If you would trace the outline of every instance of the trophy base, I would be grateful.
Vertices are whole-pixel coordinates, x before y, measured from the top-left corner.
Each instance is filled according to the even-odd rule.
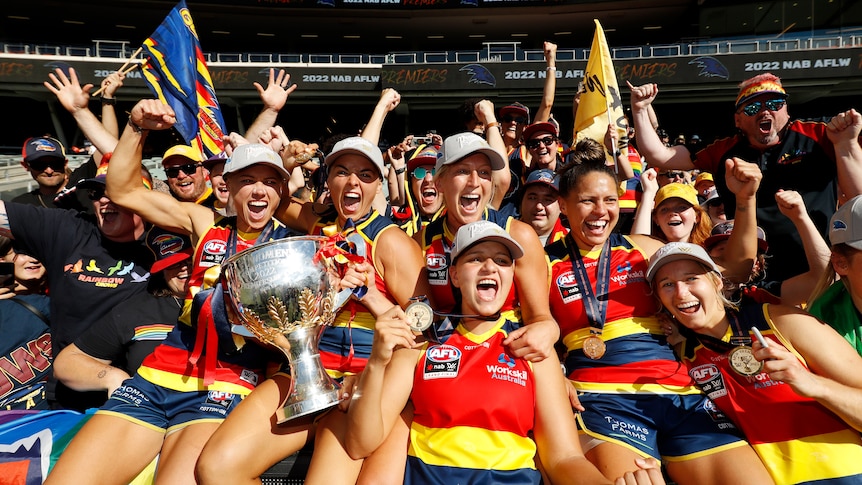
[[[336,406],[340,401],[340,387],[331,391],[317,394],[313,397],[299,402],[287,403],[276,411],[277,424],[281,424],[288,421],[313,414],[330,408]]]

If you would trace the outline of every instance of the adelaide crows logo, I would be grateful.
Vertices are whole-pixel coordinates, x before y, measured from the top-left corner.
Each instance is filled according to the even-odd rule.
[[[691,65],[696,65],[701,69],[697,76],[710,77],[718,77],[722,79],[729,79],[729,72],[725,66],[718,60],[710,56],[700,56],[688,62]]]
[[[480,64],[468,64],[459,69],[459,71],[463,71],[468,73],[470,77],[468,81],[469,83],[484,84],[494,87],[496,84],[496,79],[485,67]]]

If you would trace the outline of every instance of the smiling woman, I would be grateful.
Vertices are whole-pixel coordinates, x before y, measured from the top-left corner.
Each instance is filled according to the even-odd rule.
[[[720,270],[701,247],[686,243],[669,243],[654,254],[645,277],[686,338],[680,345],[681,360],[695,381],[753,444],[775,483],[786,484],[821,482],[857,482],[862,474],[862,447],[859,403],[862,398],[862,378],[853,370],[862,364],[862,359],[848,343],[830,327],[796,308],[772,304],[744,303],[738,308],[723,298]],[[829,460],[817,460],[815,456],[829,456]],[[750,477],[744,482],[754,483]]]
[[[595,155],[588,159],[582,151],[580,163],[569,164],[560,175],[559,185],[561,208],[568,218],[571,230],[567,236],[545,248],[551,271],[550,305],[554,316],[561,328],[562,340],[568,351],[564,362],[567,375],[578,392],[578,423],[586,456],[610,479],[632,470],[635,457],[650,457],[666,460],[668,472],[675,482],[683,484],[769,483],[769,479],[752,450],[727,424],[718,422],[707,412],[708,404],[679,364],[667,343],[656,315],[660,307],[651,295],[645,277],[648,259],[663,245],[660,241],[644,235],[625,236],[614,232],[619,216],[618,185],[613,169],[605,165],[603,150],[595,150]],[[733,242],[743,268],[745,255],[754,256],[754,248],[743,248],[743,240],[738,233]],[[746,200],[752,198],[760,178],[745,175],[745,190],[740,192]],[[745,222],[754,228],[753,216]],[[668,425],[685,421],[685,426]],[[619,433],[624,428],[634,432]]]

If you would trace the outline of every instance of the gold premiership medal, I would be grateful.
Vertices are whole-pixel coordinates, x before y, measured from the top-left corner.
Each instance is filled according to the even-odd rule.
[[[420,334],[426,330],[432,325],[434,316],[432,308],[426,303],[422,301],[415,301],[407,307],[405,311],[407,322],[413,332]]]
[[[583,349],[584,354],[591,359],[596,360],[601,358],[606,353],[606,346],[601,337],[595,334],[592,334],[584,340]]]
[[[743,345],[734,348],[728,355],[728,359],[733,370],[743,376],[751,376],[760,372],[763,367],[763,362],[757,360],[753,355],[753,351],[751,347]]]

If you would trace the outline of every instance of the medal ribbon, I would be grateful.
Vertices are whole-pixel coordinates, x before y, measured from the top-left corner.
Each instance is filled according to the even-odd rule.
[[[585,311],[591,330],[595,334],[601,334],[606,318],[608,299],[610,264],[611,257],[610,252],[610,243],[607,239],[603,245],[597,263],[596,290],[594,291],[579,249],[569,233],[566,238],[570,251],[575,257],[571,258],[572,268],[581,293]]]

